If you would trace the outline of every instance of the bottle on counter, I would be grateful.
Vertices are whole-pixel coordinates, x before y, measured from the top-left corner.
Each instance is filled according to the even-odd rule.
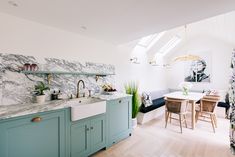
[[[63,99],[63,96],[60,90],[58,92],[58,99]]]
[[[54,90],[52,94],[51,95],[51,100],[58,100],[58,93]]]

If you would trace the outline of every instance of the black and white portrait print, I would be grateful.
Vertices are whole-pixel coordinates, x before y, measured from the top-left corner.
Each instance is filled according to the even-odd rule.
[[[199,60],[192,61],[187,64],[185,68],[185,82],[211,82],[211,80],[210,59],[209,57],[204,57]]]

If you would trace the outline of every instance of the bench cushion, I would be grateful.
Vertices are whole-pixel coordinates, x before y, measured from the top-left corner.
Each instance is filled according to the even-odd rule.
[[[152,100],[153,104],[150,106],[146,107],[142,104],[139,111],[143,113],[146,113],[160,107],[165,105],[165,102],[164,97],[160,97],[160,98]]]
[[[218,102],[218,106],[217,104],[218,107],[223,107],[227,109],[231,108],[230,107],[230,104],[229,104],[225,102]]]

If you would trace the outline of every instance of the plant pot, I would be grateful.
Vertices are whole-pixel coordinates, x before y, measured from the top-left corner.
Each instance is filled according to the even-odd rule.
[[[44,95],[40,95],[36,96],[36,102],[40,104],[44,103],[45,101],[46,96]]]
[[[137,118],[132,118],[132,127],[135,128],[137,127]]]

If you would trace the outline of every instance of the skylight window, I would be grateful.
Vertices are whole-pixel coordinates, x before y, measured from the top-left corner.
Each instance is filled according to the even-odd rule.
[[[154,34],[141,38],[137,45],[140,46],[144,47],[145,48],[149,49],[163,36],[165,32],[160,32],[162,33]]]
[[[141,38],[139,42],[138,43],[139,46],[142,46],[147,48],[154,39],[158,34],[154,34]]]
[[[180,43],[182,39],[178,36],[175,36],[172,38],[159,50],[161,54],[165,55],[169,52]]]

